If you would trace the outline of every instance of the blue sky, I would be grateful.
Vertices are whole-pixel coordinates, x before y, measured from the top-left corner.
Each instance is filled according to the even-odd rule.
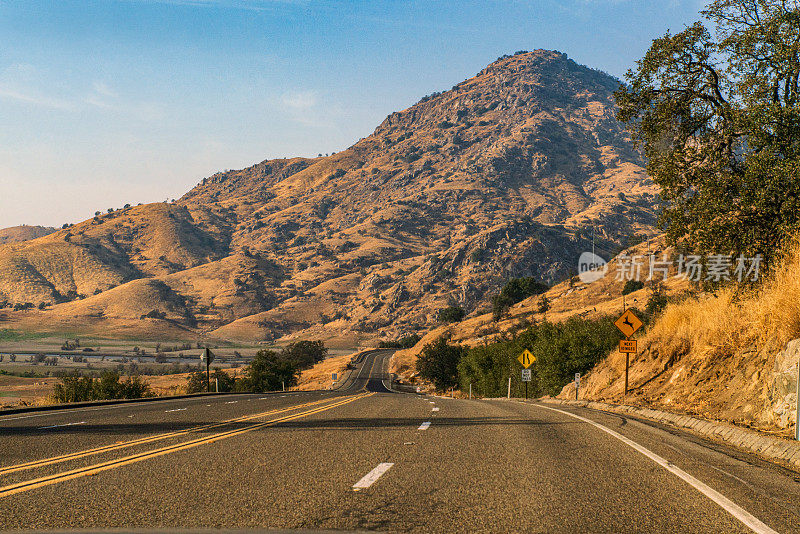
[[[239,0],[117,0],[76,1],[0,0],[0,227],[22,224],[59,225],[89,218],[96,210],[179,197],[204,177],[228,168],[241,168],[268,158],[340,151],[371,132],[390,112],[408,107],[425,94],[446,89],[471,76],[502,54],[539,48],[557,49],[581,63],[621,77],[657,36],[697,20],[704,2],[697,0],[385,1]]]

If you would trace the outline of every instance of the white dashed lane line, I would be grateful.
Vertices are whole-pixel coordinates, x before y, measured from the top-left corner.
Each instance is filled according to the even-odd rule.
[[[182,411],[186,411],[188,409],[186,408],[177,408],[179,409],[175,409],[165,410],[165,413],[176,412]]]
[[[423,422],[418,429],[419,430],[426,430],[430,427],[431,423],[432,422]]]
[[[392,463],[381,463],[351,487],[356,491],[368,488],[372,485],[395,464]]]

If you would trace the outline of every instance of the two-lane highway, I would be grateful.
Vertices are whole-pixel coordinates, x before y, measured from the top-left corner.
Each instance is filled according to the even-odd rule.
[[[7,529],[41,528],[260,528],[457,532],[800,532],[800,478],[797,474],[675,430],[602,412],[503,400],[463,400],[392,392],[387,368],[391,351],[366,352],[334,391],[233,395],[0,416],[0,527]]]

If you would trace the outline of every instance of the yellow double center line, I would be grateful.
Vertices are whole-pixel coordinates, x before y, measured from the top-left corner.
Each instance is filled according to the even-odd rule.
[[[305,417],[341,406],[372,395],[374,393],[364,393],[337,402],[298,413],[284,416],[251,425],[244,428],[222,432],[194,440],[165,447],[67,471],[6,486],[0,488],[0,498],[88,475],[93,475],[108,470],[179,451],[188,449],[222,440],[262,428]],[[252,417],[263,416],[260,414]]]
[[[16,465],[0,468],[0,476],[26,470],[64,462],[116,450],[181,436],[188,434],[221,427],[226,425],[293,410],[299,409],[329,401],[331,399],[323,399],[289,407],[271,410],[266,412],[234,418],[216,423],[207,424],[178,431],[165,433],[99,447]]]

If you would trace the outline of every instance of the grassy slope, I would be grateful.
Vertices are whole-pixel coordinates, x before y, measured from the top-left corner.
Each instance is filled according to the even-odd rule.
[[[772,395],[776,356],[787,342],[800,336],[800,242],[796,242],[784,259],[758,288],[737,294],[733,287],[670,304],[652,327],[639,338],[640,354],[632,363],[630,378],[633,393],[626,401],[657,405],[748,425],[773,429],[787,428],[789,420],[780,421],[772,406]],[[624,356],[616,352],[598,365],[583,381],[583,390],[589,399],[621,402],[624,377]],[[569,384],[560,395],[566,397],[574,397],[574,388]]]

